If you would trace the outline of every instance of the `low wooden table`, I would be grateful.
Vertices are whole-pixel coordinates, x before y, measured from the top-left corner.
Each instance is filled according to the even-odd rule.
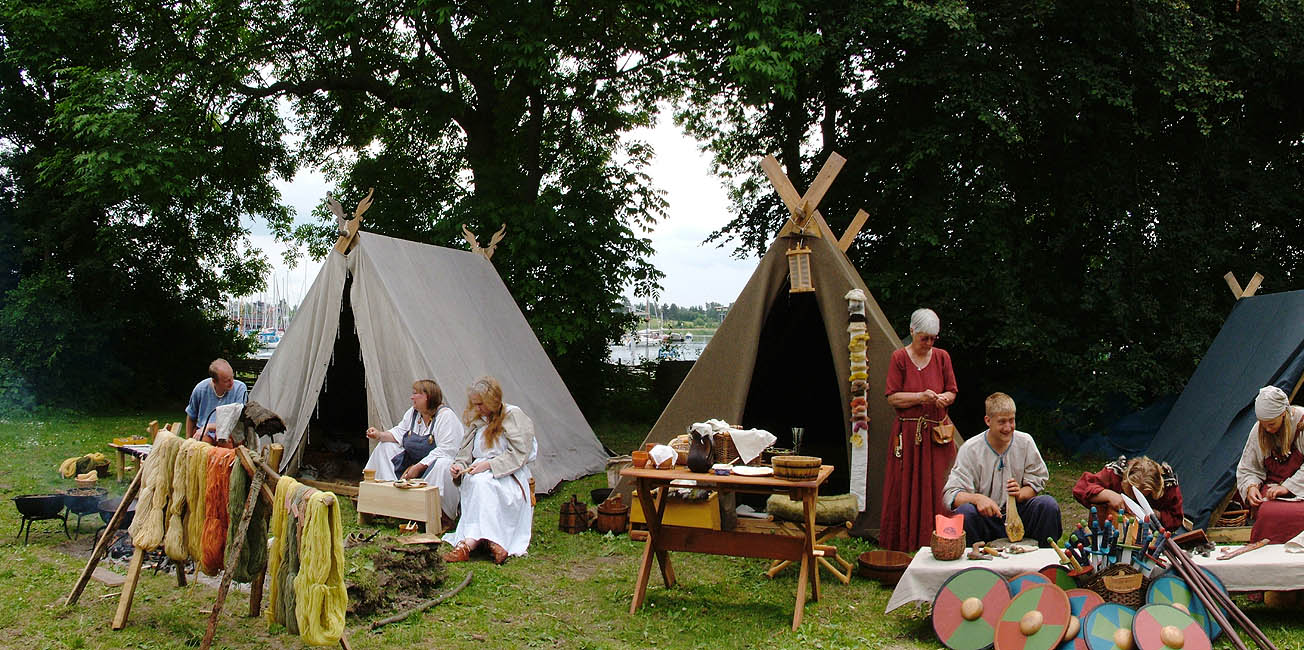
[[[679,467],[672,470],[624,468],[620,475],[635,479],[643,512],[647,514],[648,538],[639,569],[630,613],[634,614],[643,604],[649,580],[653,556],[657,560],[665,586],[673,587],[676,582],[668,552],[679,551],[801,562],[792,627],[795,631],[801,623],[806,597],[807,583],[811,582],[813,599],[818,601],[820,592],[819,572],[815,568],[815,514],[818,489],[833,471],[833,465],[822,465],[815,480],[791,481],[769,477],[722,476],[709,473],[695,473]],[[805,522],[799,525],[801,535],[776,535],[732,530],[728,531],[665,525],[661,524],[667,499],[661,499],[659,508],[654,502],[652,491],[665,489],[676,479],[694,480],[698,486],[724,491],[764,494],[788,494],[792,499],[803,503]]]
[[[120,445],[111,443],[108,446],[114,450],[117,456],[116,471],[116,476],[119,483],[124,482],[126,470],[126,460],[127,456],[131,456],[137,459],[136,468],[138,472],[140,464],[139,460],[147,456],[152,448],[151,444]]]
[[[425,523],[425,533],[442,534],[440,497],[438,488],[429,484],[424,487],[403,489],[397,488],[393,482],[363,481],[358,485],[357,517],[359,525],[369,524],[373,515],[387,516],[410,521],[420,521]]]

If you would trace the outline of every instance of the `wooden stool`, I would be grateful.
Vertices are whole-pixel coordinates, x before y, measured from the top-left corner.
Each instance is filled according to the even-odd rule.
[[[408,521],[420,521],[425,523],[425,532],[435,534],[442,533],[440,496],[438,488],[432,485],[418,488],[399,489],[391,482],[364,481],[358,484],[357,519],[359,525],[368,525],[374,515],[388,516]]]
[[[816,560],[821,567],[830,573],[843,584],[849,584],[851,572],[853,565],[838,555],[836,547],[826,544],[829,540],[839,537],[845,537],[852,526],[850,521],[824,527],[817,533],[815,551]],[[772,578],[789,565],[792,561],[776,560],[771,563],[770,568],[764,573],[767,577]],[[797,525],[780,520],[774,521],[783,528],[790,528],[797,531]],[[839,564],[836,567],[830,560]]]

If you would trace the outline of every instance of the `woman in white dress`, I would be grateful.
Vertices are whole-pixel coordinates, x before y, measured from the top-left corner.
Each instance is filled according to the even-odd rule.
[[[434,380],[424,379],[414,382],[411,397],[412,405],[394,427],[388,430],[381,430],[371,427],[366,432],[366,437],[377,441],[365,468],[375,470],[375,479],[388,481],[423,477],[438,488],[445,528],[449,527],[457,515],[460,502],[459,487],[452,481],[449,471],[465,436],[465,430],[455,411],[444,401],[441,389]]]
[[[495,563],[501,564],[510,556],[525,555],[530,541],[533,515],[529,485],[531,474],[528,464],[538,453],[532,421],[519,407],[503,403],[501,386],[493,377],[483,377],[472,384],[468,391],[468,405],[463,417],[470,430],[450,470],[450,477],[461,482],[461,517],[456,530],[444,538],[455,548],[444,556],[446,561],[455,562],[466,561],[476,547],[485,543]]]

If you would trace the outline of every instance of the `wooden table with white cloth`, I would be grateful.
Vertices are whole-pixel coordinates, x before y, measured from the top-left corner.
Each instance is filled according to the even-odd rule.
[[[964,558],[952,561],[940,561],[933,557],[930,548],[923,546],[915,556],[898,583],[884,611],[888,612],[910,603],[932,603],[944,581],[958,571],[973,567],[988,568],[1007,578],[1026,572],[1035,572],[1048,565],[1060,563],[1054,549],[1045,548],[1026,553],[988,560],[971,560]],[[1292,590],[1304,587],[1304,553],[1288,553],[1283,544],[1272,544],[1227,560],[1215,559],[1225,550],[1240,548],[1239,546],[1220,546],[1208,557],[1201,555],[1193,556],[1196,563],[1217,576],[1229,591]]]

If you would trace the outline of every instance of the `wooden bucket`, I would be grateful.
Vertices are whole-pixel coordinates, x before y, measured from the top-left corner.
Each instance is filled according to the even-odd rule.
[[[572,495],[571,502],[564,502],[561,506],[559,525],[561,531],[572,534],[580,533],[588,529],[588,516],[587,507],[578,501],[577,495]]]
[[[628,531],[629,523],[629,506],[623,504],[620,494],[615,494],[598,507],[598,515],[594,525],[597,532],[604,534],[610,532],[614,534],[622,534]]]

